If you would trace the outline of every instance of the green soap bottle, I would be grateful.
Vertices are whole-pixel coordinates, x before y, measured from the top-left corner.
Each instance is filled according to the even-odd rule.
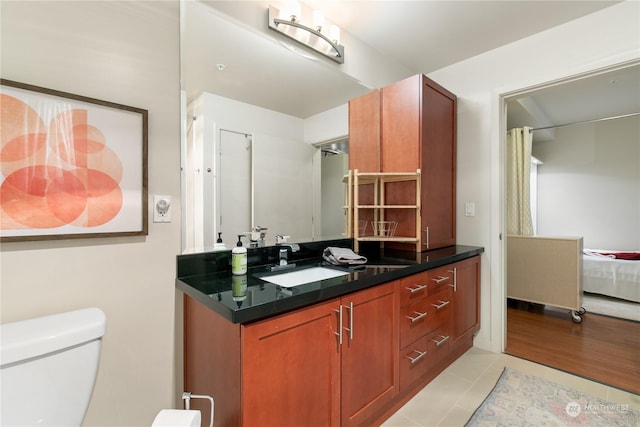
[[[232,274],[237,275],[243,275],[247,273],[247,249],[243,247],[242,240],[243,235],[238,235],[238,241],[236,245],[232,251],[232,258],[231,262],[232,266]]]

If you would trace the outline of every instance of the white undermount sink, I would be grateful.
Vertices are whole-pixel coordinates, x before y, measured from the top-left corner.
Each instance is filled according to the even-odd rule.
[[[309,283],[333,278],[349,274],[350,273],[338,270],[324,267],[313,267],[279,274],[260,277],[261,279],[286,288],[293,287]]]

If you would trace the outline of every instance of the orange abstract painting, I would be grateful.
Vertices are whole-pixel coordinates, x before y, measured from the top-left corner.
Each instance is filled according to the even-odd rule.
[[[146,153],[146,135],[141,126],[146,124],[146,109],[143,116],[105,106],[67,100],[58,96],[45,97],[39,92],[10,88],[4,80],[0,99],[0,168],[2,179],[0,186],[0,229],[3,239],[8,236],[84,236],[94,233],[146,233],[146,215],[142,211],[139,218],[118,217],[131,211],[124,206],[131,203],[144,211],[142,195],[146,196],[146,166],[139,162]],[[128,201],[125,196],[134,188],[139,196]],[[128,171],[125,167],[132,158],[138,157]],[[137,170],[137,174],[130,174],[132,168]],[[122,230],[123,225],[132,230]]]

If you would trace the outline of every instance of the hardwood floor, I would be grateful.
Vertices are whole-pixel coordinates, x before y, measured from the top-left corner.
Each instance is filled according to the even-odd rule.
[[[558,369],[634,393],[640,394],[640,322],[636,322],[589,313],[585,315],[582,323],[574,323],[566,310],[547,306],[536,305],[514,301],[509,301],[507,312],[507,342],[505,353]]]

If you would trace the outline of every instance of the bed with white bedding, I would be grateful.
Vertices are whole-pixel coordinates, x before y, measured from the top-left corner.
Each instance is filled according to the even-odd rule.
[[[585,249],[583,257],[583,291],[632,301],[640,302],[640,252],[628,252]]]

